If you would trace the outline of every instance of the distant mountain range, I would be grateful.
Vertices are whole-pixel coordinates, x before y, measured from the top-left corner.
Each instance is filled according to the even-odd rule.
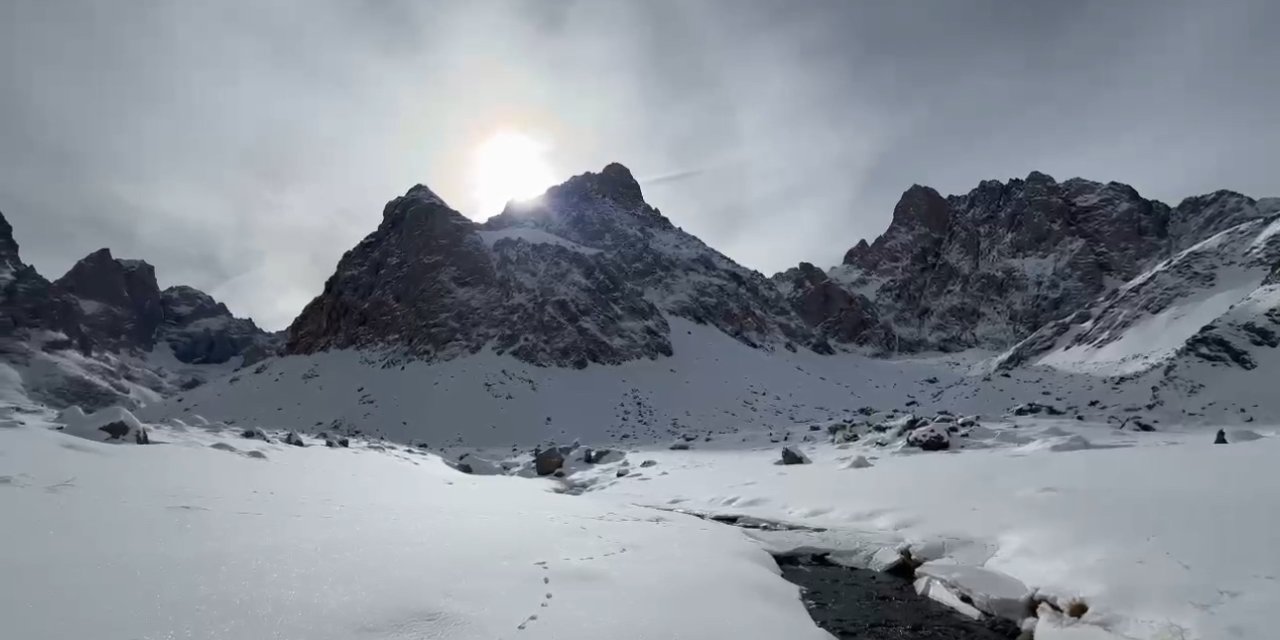
[[[43,403],[100,406],[125,399],[143,405],[277,354],[271,361],[353,352],[367,365],[386,368],[459,362],[509,362],[529,370],[574,370],[646,362],[680,362],[678,331],[713,330],[763,358],[875,357],[988,350],[990,372],[1038,368],[1126,383],[1196,395],[1216,384],[1209,370],[1231,369],[1253,377],[1273,375],[1280,335],[1280,198],[1256,200],[1227,190],[1186,199],[1175,207],[1142,197],[1128,185],[1073,179],[1059,182],[1040,172],[1006,182],[984,181],[966,195],[943,196],[927,186],[911,186],[897,203],[888,229],[873,242],[859,241],[839,265],[824,270],[806,262],[770,278],[741,266],[680,228],[644,200],[640,186],[624,166],[612,163],[599,172],[579,175],[480,224],[465,218],[422,184],[386,204],[380,226],[341,258],[334,275],[282,336],[265,333],[200,291],[182,286],[159,291],[151,265],[115,258],[105,249],[91,254],[53,283],[22,262],[8,224],[0,221],[0,324],[5,360],[16,367],[28,392]]]

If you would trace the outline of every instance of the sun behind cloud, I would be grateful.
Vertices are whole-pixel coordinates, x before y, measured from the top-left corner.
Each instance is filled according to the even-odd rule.
[[[528,134],[515,130],[499,130],[488,137],[475,149],[471,169],[471,185],[476,217],[485,218],[498,214],[509,200],[525,200],[542,194],[553,182],[553,171],[547,157],[551,145]]]

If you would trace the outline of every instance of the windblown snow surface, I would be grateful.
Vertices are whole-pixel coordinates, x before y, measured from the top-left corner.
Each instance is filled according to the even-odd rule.
[[[42,640],[200,638],[414,639],[575,638],[824,638],[805,612],[795,587],[784,581],[766,551],[735,530],[687,516],[627,505],[610,499],[557,495],[553,481],[464,475],[444,465],[437,456],[359,442],[349,448],[299,447],[240,438],[239,430],[154,428],[149,446],[103,444],[45,428],[29,415],[0,427],[0,618],[5,639]]]
[[[55,414],[23,396],[22,370],[0,370],[0,541],[0,614],[6,639],[239,638],[824,638],[767,553],[825,552],[846,565],[884,568],[906,551],[917,563],[917,590],[965,613],[1016,618],[1040,640],[1205,640],[1276,638],[1273,609],[1280,598],[1276,402],[1257,402],[1262,387],[1234,399],[1231,390],[1200,395],[1219,412],[1188,418],[1186,402],[1153,403],[1147,379],[1118,380],[1039,367],[991,373],[989,353],[890,360],[754,350],[708,327],[672,320],[673,358],[579,371],[534,367],[488,353],[431,365],[374,353],[336,352],[272,359],[132,413],[121,409]],[[529,456],[534,444],[575,442],[618,452],[590,465],[573,449],[564,479],[534,479]],[[976,415],[978,425],[952,431],[946,418],[930,429],[950,440],[950,450],[925,452],[905,445],[904,413],[930,418],[943,411]],[[752,516],[820,529],[754,532],[672,512]],[[1028,401],[1053,404],[1063,415],[1013,417],[1009,410]],[[1280,360],[1264,348],[1251,380],[1280,371]],[[1265,286],[1223,318],[1273,303]],[[798,447],[812,464],[777,466],[783,445]],[[829,433],[853,422],[861,439],[840,444]],[[353,435],[349,448],[324,446],[321,433]],[[306,448],[282,444],[285,429],[301,432]],[[1087,605],[1079,620],[1056,612]],[[1220,423],[1230,444],[1211,444]],[[107,444],[109,423],[126,436]],[[452,468],[462,456],[476,476]],[[131,444],[143,428],[153,445]]]

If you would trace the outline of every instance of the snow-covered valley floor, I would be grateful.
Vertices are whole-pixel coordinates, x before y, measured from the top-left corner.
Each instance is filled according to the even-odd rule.
[[[901,442],[832,444],[820,424],[811,443],[794,443],[812,463],[777,466],[780,445],[762,434],[745,442],[693,443],[693,450],[630,449],[602,464],[571,463],[566,479],[467,475],[432,454],[399,445],[353,441],[350,448],[328,448],[313,438],[305,448],[241,437],[242,430],[151,425],[149,446],[105,444],[53,430],[48,415],[12,413],[0,429],[0,618],[5,639],[278,638],[827,638],[806,613],[798,588],[782,579],[770,553],[820,552],[850,566],[878,566],[909,552],[922,590],[957,607],[1020,617],[1040,603],[1034,636],[1041,640],[1108,638],[1191,640],[1275,637],[1273,606],[1280,601],[1280,495],[1275,492],[1280,442],[1275,429],[1228,430],[1229,445],[1214,445],[1212,432],[1165,427],[1157,433],[1122,432],[1105,425],[1037,418],[985,423],[944,453],[902,448]],[[808,526],[813,530],[775,531],[734,528],[672,510],[757,517]],[[1079,621],[1052,610],[1080,610],[1087,607]]]

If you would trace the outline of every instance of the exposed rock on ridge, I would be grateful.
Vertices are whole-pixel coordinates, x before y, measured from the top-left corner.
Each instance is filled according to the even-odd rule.
[[[667,314],[714,326],[750,346],[768,349],[810,343],[812,335],[766,278],[736,264],[679,229],[644,201],[640,188],[625,166],[611,163],[599,173],[582,173],[528,203],[511,203],[503,213],[482,224],[469,221],[421,184],[387,204],[380,227],[344,256],[322,294],[310,303],[289,330],[287,353],[310,353],[331,348],[394,349],[425,359],[447,359],[488,349],[539,365],[581,367],[672,355]]]
[[[851,295],[862,294],[872,303],[860,326],[875,327],[875,333],[819,330],[835,343],[891,344],[894,351],[957,350],[974,347],[1004,349],[1051,323],[1071,316],[1156,263],[1223,230],[1267,215],[1270,208],[1237,193],[1222,191],[1187,199],[1175,208],[1142,197],[1128,185],[1073,179],[1059,183],[1044,173],[1032,172],[1025,180],[985,181],[966,195],[943,197],[931,188],[915,185],[906,191],[896,207],[889,229],[872,243],[861,242],[846,253],[843,265],[832,269],[827,282],[813,276],[797,282],[788,272],[774,277],[795,281],[791,294],[792,304],[803,304],[817,283],[830,290],[832,280]],[[812,327],[824,327],[845,312],[830,309],[824,315],[802,314]],[[879,326],[868,322],[878,316]]]

